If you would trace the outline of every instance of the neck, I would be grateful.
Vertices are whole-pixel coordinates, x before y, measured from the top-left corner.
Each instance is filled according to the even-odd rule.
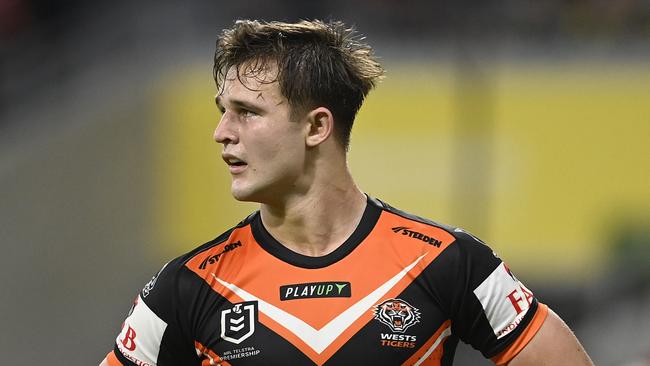
[[[301,254],[311,256],[322,256],[330,253],[340,246],[354,231],[361,219],[367,203],[367,198],[354,183],[347,169],[345,173],[340,175],[335,179],[329,179],[321,184],[314,183],[306,192],[287,198],[280,203],[268,204],[261,204],[261,216],[263,224],[272,236],[289,249]]]

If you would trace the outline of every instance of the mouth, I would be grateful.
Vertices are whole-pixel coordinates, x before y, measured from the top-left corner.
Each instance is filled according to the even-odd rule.
[[[398,329],[402,327],[403,323],[402,318],[400,317],[393,317],[393,325]]]
[[[246,161],[239,158],[233,155],[229,154],[222,154],[222,157],[225,162],[228,166],[231,173],[234,174],[240,173],[244,171],[248,165]]]

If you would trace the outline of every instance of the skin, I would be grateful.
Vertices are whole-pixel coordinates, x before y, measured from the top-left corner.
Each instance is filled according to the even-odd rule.
[[[234,70],[230,70],[225,78],[223,91],[215,100],[223,115],[214,133],[214,140],[223,146],[222,155],[227,163],[237,159],[247,164],[240,166],[228,166],[232,176],[231,191],[237,200],[259,202],[263,225],[278,241],[295,252],[310,256],[324,256],[339,247],[352,233],[358,225],[366,205],[366,197],[356,185],[348,168],[345,149],[333,136],[334,118],[327,108],[317,107],[293,119],[288,101],[281,93],[277,82],[270,82],[277,72],[272,67],[258,77],[246,77],[244,72],[237,78]],[[573,333],[555,313],[549,310],[548,316],[538,332],[522,351],[508,363],[513,366],[542,365],[589,366],[593,364]],[[110,366],[105,358],[99,366]]]
[[[323,256],[334,250],[350,236],[360,220],[366,204],[366,197],[353,181],[347,165],[345,148],[333,137],[334,119],[328,108],[318,107],[306,112],[292,120],[290,104],[281,93],[277,82],[268,83],[275,77],[275,70],[269,70],[264,77],[246,77],[245,66],[238,79],[233,68],[228,72],[225,78],[223,92],[215,98],[223,116],[214,133],[214,140],[223,145],[223,155],[226,159],[235,157],[246,162],[246,167],[230,168],[232,177],[231,192],[237,200],[260,202],[262,220],[267,230],[288,248],[298,253],[311,256]]]
[[[571,366],[575,365],[580,366],[593,366],[594,364],[578,340],[573,333],[560,317],[550,309],[546,319],[539,330],[532,339],[521,352],[514,357],[508,365],[511,366],[526,366],[530,365],[541,366]]]

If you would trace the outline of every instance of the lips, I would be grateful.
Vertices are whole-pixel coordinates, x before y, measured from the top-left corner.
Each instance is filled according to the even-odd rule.
[[[229,167],[229,169],[232,174],[236,174],[240,173],[244,171],[248,165],[246,161],[234,155],[230,154],[225,154],[225,153],[221,155],[223,159]]]

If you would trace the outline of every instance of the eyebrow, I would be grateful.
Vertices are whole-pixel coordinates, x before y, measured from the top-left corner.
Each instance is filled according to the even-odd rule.
[[[235,107],[253,110],[257,111],[264,110],[260,106],[250,103],[246,101],[234,99],[235,100],[230,100],[230,104],[234,105]],[[223,98],[219,95],[215,97],[215,101],[218,107],[220,108],[224,108],[222,102]]]

